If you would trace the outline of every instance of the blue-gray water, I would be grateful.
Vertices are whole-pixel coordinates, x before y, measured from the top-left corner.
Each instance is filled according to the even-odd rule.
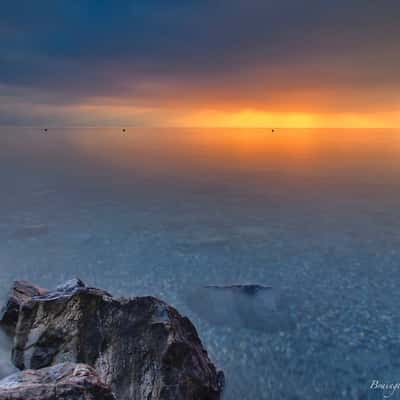
[[[155,295],[169,302],[193,320],[214,362],[225,371],[227,382],[225,399],[382,399],[383,392],[368,389],[375,378],[388,383],[400,381],[400,161],[400,130],[276,130],[239,130],[129,129],[124,133],[119,129],[48,129],[0,128],[0,295],[4,296],[13,279],[27,279],[47,288],[75,276],[118,295]],[[283,294],[282,313],[295,319],[290,329],[283,324],[267,330],[215,324],[195,311],[186,297],[203,284],[266,284]],[[400,397],[400,390],[392,398]]]

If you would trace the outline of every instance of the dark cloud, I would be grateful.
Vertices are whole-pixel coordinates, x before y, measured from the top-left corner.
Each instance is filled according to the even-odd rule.
[[[352,98],[345,101],[343,107],[356,109],[365,105],[365,96],[370,98],[369,105],[374,104],[372,96],[380,98],[375,107],[393,107],[398,104],[398,98],[390,93],[400,89],[400,47],[400,3],[396,0],[381,2],[365,0],[311,0],[307,1],[283,0],[279,2],[262,0],[145,0],[141,1],[83,0],[43,0],[38,2],[16,0],[2,5],[0,19],[0,84],[16,97],[25,95],[24,100],[54,104],[77,103],[98,97],[126,99],[137,104],[166,103],[179,103],[182,93],[186,90],[189,103],[207,104],[207,92],[212,92],[211,102],[227,102],[234,97],[241,106],[264,103],[267,108],[272,102],[270,97],[285,93],[292,93],[294,99],[314,101],[319,92],[327,94],[326,107],[340,108],[339,96],[351,94]],[[0,101],[3,105],[8,99],[2,95]]]

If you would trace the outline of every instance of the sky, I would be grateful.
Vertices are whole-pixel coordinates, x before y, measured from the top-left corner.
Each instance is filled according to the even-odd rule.
[[[0,125],[37,126],[126,126],[329,127],[400,127],[400,0],[330,0],[141,0],[15,0],[1,4],[0,21]]]

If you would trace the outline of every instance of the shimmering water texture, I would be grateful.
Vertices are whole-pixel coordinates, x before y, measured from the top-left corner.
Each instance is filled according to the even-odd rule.
[[[118,295],[155,295],[169,302],[193,320],[214,362],[225,371],[227,379],[226,400],[362,399],[382,399],[382,391],[369,389],[372,381],[397,382],[400,378],[400,290],[400,130],[209,130],[69,129],[5,129],[0,130],[0,292],[4,296],[13,279],[31,280],[43,287],[49,287],[75,276]],[[5,369],[4,353],[0,354]]]

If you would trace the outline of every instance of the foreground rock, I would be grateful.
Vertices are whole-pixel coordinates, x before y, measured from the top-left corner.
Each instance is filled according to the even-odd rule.
[[[226,285],[225,286],[211,285],[198,288],[191,292],[186,297],[187,303],[199,316],[215,325],[220,325],[229,326],[235,328],[244,328],[269,332],[273,332],[293,329],[296,326],[289,314],[287,305],[282,300],[282,295],[271,287],[267,286],[252,284]]]
[[[0,400],[116,400],[110,389],[102,383],[94,369],[86,365],[80,364],[64,363],[48,368],[42,369],[38,371],[28,370],[15,374],[1,381],[0,382]]]
[[[15,281],[9,293],[8,299],[6,305],[1,309],[0,314],[0,323],[2,328],[12,333],[15,329],[18,321],[19,311],[20,308],[23,303],[30,300],[33,297],[42,295],[46,293],[46,290],[43,289],[24,281]]]
[[[153,297],[141,297],[130,299],[115,299],[106,292],[86,286],[83,282],[76,280],[45,294],[33,296],[29,301],[24,301],[20,306],[14,342],[13,357],[14,364],[21,369],[39,369],[65,362],[85,363],[94,367],[102,381],[109,385],[119,400],[215,400],[220,398],[223,378],[222,373],[218,373],[209,359],[191,322],[165,303]]]

